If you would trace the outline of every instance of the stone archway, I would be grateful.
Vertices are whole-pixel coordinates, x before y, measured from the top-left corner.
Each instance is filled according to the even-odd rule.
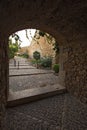
[[[3,119],[6,100],[6,96],[8,83],[8,49],[7,40],[9,35],[18,30],[20,30],[26,28],[31,28],[29,27],[40,29],[53,35],[59,43],[63,46],[64,46],[63,51],[67,50],[66,59],[63,63],[64,69],[66,73],[65,74],[65,85],[69,91],[79,98],[81,100],[84,102],[87,102],[87,49],[86,51],[87,45],[87,37],[86,39],[87,32],[86,27],[87,29],[87,21],[86,23],[87,17],[86,11],[87,7],[87,3],[86,1],[78,0],[73,2],[72,0],[65,0],[67,1],[61,0],[55,0],[57,1],[49,0],[39,0],[41,1],[35,0],[29,0],[31,1],[26,0],[26,2],[23,0],[20,1],[16,0],[12,1],[8,0],[4,2],[5,1],[1,0],[0,3],[0,17],[1,15],[0,24],[0,125],[1,129],[3,129]]]

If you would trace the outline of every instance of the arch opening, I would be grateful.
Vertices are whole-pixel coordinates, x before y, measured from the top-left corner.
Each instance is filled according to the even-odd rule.
[[[24,94],[26,96],[24,97],[19,96],[18,98],[24,98],[29,95],[30,95],[30,91],[32,94],[36,94],[38,90],[38,95],[43,94],[45,90],[46,92],[44,93],[50,93],[50,88],[53,92],[59,88],[58,84],[60,84],[60,79],[59,75],[60,73],[59,68],[62,68],[60,63],[59,62],[59,56],[60,52],[59,49],[59,45],[54,37],[47,33],[40,30],[34,29],[25,29],[12,34],[9,38],[9,79],[9,97],[8,102],[12,101],[10,100],[15,100],[14,97],[15,99],[14,93],[17,97],[17,95],[24,95],[22,94],[27,92],[27,94]],[[38,52],[40,55],[39,59],[35,59],[34,54],[36,52]],[[13,53],[11,49],[14,51],[14,45],[16,48],[16,50],[13,55]],[[53,94],[49,94],[47,95],[51,95]],[[24,42],[24,45],[23,43],[21,42]],[[56,69],[55,67],[53,66],[56,66]],[[27,41],[27,44],[25,44],[26,43]],[[12,47],[13,45],[13,49]],[[55,70],[53,69],[55,68]],[[59,89],[61,89],[60,87]],[[12,96],[13,94],[13,98]],[[63,83],[63,80],[62,81]]]

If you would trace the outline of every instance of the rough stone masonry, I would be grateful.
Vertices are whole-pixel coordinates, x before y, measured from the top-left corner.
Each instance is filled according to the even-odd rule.
[[[28,28],[35,28],[47,32],[53,36],[55,37],[59,44],[63,46],[63,47],[67,46],[67,58],[63,65],[65,73],[65,85],[67,88],[69,92],[78,97],[82,102],[86,103],[87,101],[87,1],[85,0],[74,0],[76,1],[70,0],[19,0],[1,0],[0,3],[0,129],[4,129],[3,125],[4,123],[3,118],[5,114],[4,110],[5,110],[6,99],[8,91],[8,39],[9,35],[17,31]]]

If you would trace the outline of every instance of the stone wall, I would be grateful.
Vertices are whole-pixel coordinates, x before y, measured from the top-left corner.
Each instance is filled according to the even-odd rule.
[[[87,103],[87,44],[85,41],[84,43],[84,38],[83,41],[79,41],[81,43],[77,44],[72,42],[68,47],[67,49],[68,53],[68,57],[67,60],[64,65],[64,69],[66,73],[65,78],[65,85],[68,91],[73,94],[81,100],[82,102]]]
[[[9,79],[8,72],[8,48],[7,50],[8,47],[7,42],[7,38],[6,40],[0,37],[0,130],[6,129],[4,128],[5,124],[5,107],[8,94],[8,88],[9,90],[8,85],[8,77]]]
[[[30,46],[24,46],[26,47],[21,47],[21,48],[18,52],[18,53],[23,54],[24,53],[28,53],[28,47]]]
[[[42,57],[46,56],[47,57],[48,56],[53,57],[54,53],[55,55],[55,50],[54,52],[52,44],[49,44],[46,39],[46,37],[40,37],[40,39],[35,40],[37,41],[33,40],[32,41],[29,47],[28,48],[29,55],[32,59],[33,57],[33,52],[37,51],[40,52],[41,56]]]

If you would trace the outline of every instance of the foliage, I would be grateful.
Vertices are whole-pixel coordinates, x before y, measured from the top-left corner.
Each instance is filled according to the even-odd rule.
[[[54,46],[53,49],[53,51],[54,49],[57,55],[59,52],[59,45],[56,41],[53,45]]]
[[[57,54],[59,53],[59,45],[57,41],[56,41],[54,37],[53,37],[49,34],[39,30],[40,31],[36,30],[36,34],[35,37],[37,40],[37,36],[39,33],[39,36],[45,37],[48,43],[53,45],[53,51],[54,49]],[[40,37],[39,38],[40,40]]]
[[[51,69],[52,63],[52,58],[50,57],[46,57],[42,58],[38,60],[34,59],[30,62],[32,62],[32,64],[36,64],[41,67],[45,68],[49,68],[50,67]]]
[[[29,58],[29,57],[28,53],[24,53],[20,55],[18,55],[24,58]]]
[[[21,41],[19,37],[15,32],[14,34],[12,34],[9,38],[9,58],[13,58],[15,56],[16,52],[18,52],[19,47],[20,49],[20,44],[17,42]],[[14,39],[14,43],[12,40],[12,37]]]
[[[32,59],[31,62],[33,64],[38,64],[36,63],[40,64],[41,62],[40,58],[39,60]]]
[[[38,62],[40,59],[40,52],[36,51],[33,53],[33,57],[36,61],[36,65],[38,69]]]
[[[35,60],[39,60],[40,58],[40,52],[36,51],[33,53],[33,57]]]
[[[9,39],[9,58],[13,58],[15,54],[18,50],[18,45],[16,41],[16,43],[12,43],[12,41],[13,40]]]
[[[59,45],[55,38],[49,34],[40,30],[36,30],[34,37],[33,38],[30,32],[31,37],[36,43],[40,45],[38,39],[40,39],[40,37],[45,37],[45,39],[48,43],[53,45],[53,49],[56,53],[57,55],[59,52]],[[26,32],[26,38],[29,40],[27,29],[25,30]]]
[[[13,33],[12,35],[12,39],[13,37],[17,43],[19,41],[22,42],[20,39],[19,35],[15,33]]]
[[[52,58],[50,57],[44,57],[46,58],[42,58],[41,61],[40,66],[41,64],[41,66],[46,68],[47,67],[51,67],[52,65]]]
[[[39,35],[43,37],[44,37],[45,33],[46,32],[39,31]]]
[[[55,72],[56,73],[60,72],[59,71],[59,64],[54,64],[53,69]]]

